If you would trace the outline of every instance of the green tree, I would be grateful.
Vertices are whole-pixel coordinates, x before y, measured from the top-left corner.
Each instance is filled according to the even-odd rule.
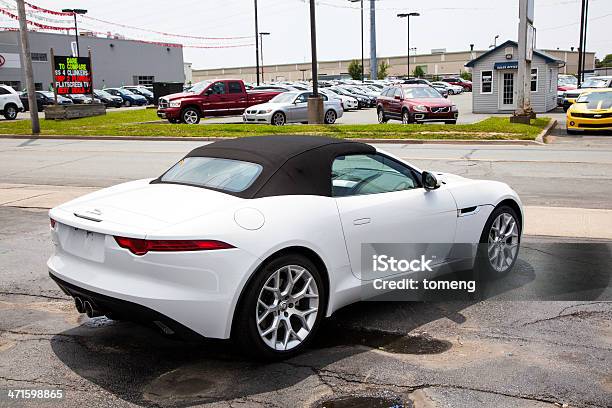
[[[419,78],[423,77],[425,74],[425,73],[424,69],[420,66],[416,66],[413,72],[413,76]]]
[[[388,75],[388,71],[390,67],[390,64],[383,60],[378,66],[378,70],[377,77],[379,79],[385,79]]]
[[[352,60],[349,65],[348,68],[348,72],[352,79],[356,80],[360,80],[362,79],[361,74],[362,76],[362,65],[356,60]]]
[[[607,54],[604,58],[603,60],[599,61],[599,67],[612,67],[612,54]]]
[[[460,74],[460,76],[462,79],[471,81],[472,80],[472,76],[471,72],[465,71],[461,71]]]

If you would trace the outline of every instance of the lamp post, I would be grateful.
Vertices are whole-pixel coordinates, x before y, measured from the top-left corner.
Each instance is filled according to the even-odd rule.
[[[83,15],[87,13],[87,10],[83,9],[62,9],[62,12],[67,13],[72,13],[74,18],[75,30],[75,35],[77,54],[76,56],[78,57],[80,56],[79,49],[79,38],[78,31],[77,18],[77,14],[79,14]]]
[[[364,29],[363,0],[348,0],[353,3],[360,2],[361,22],[361,79],[363,83],[365,81],[364,74]]]
[[[259,57],[259,42],[258,15],[258,4],[257,0],[254,0],[254,5],[255,27],[255,39],[256,45],[255,43],[256,59],[256,81],[258,87],[260,84],[260,80]]]
[[[489,47],[491,48],[495,48],[496,46],[497,40],[499,37],[499,35],[495,35],[494,39],[494,43]]]
[[[415,17],[420,16],[420,14],[416,12],[412,12],[410,13],[401,13],[397,14],[397,17],[402,18],[406,18],[407,24],[407,71],[408,79],[410,76],[410,24],[409,26],[410,17]]]
[[[268,32],[261,32],[259,33],[260,39],[260,44],[261,64],[261,74],[262,82],[265,82],[264,71],[264,63],[263,44],[263,36],[266,36],[271,34]]]
[[[310,24],[311,44],[312,66],[312,72],[313,90],[312,95],[308,99],[308,124],[318,124],[322,122],[323,118],[323,100],[318,91],[318,63],[317,56],[316,33],[316,9],[315,0],[310,0],[309,4],[310,6]]]

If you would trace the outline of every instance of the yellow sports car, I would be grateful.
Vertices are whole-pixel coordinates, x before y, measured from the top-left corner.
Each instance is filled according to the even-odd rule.
[[[604,88],[606,89],[591,90],[580,95],[574,104],[570,106],[567,112],[567,133],[572,134],[578,131],[591,130],[603,130],[612,131],[612,88]]]

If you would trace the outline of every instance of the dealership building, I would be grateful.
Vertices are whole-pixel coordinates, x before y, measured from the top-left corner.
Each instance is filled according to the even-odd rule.
[[[185,75],[182,46],[163,45],[123,39],[115,37],[96,37],[84,33],[79,38],[80,56],[86,56],[90,48],[92,55],[93,80],[95,88],[116,87],[126,85],[150,85],[154,82],[185,82]],[[72,55],[71,47],[76,38],[72,35],[36,32],[30,31],[29,35],[35,86],[37,90],[49,90],[52,82],[50,50],[54,50],[55,55]],[[0,31],[0,83],[9,85],[18,90],[25,88],[25,72],[20,53],[20,37],[18,31]]]
[[[433,49],[431,53],[410,55],[410,68],[412,72],[417,65],[425,72],[426,77],[458,75],[460,72],[468,70],[465,66],[469,61],[473,60],[490,50],[476,50],[452,52],[448,52],[444,49]],[[308,80],[312,78],[311,63],[298,63],[275,65],[267,65],[262,68],[264,82]],[[192,73],[194,82],[210,79],[223,78],[236,78],[251,82],[256,82],[256,68],[252,66],[245,67],[210,69],[194,69]],[[578,53],[573,50],[557,50],[542,50],[563,63],[558,73],[576,74],[578,66]],[[318,64],[319,76],[334,76],[347,75],[349,65],[352,60],[337,60],[335,61],[323,61]],[[403,76],[407,74],[407,56],[378,57],[379,64],[383,61],[390,65],[388,76]],[[593,70],[595,62],[595,53],[587,52],[585,58],[585,70]],[[370,60],[365,59],[365,73],[369,72]]]

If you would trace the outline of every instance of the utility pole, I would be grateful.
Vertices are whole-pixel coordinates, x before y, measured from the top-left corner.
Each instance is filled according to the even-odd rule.
[[[516,108],[514,114],[510,119],[512,123],[522,123],[529,124],[531,120],[535,115],[531,106],[530,93],[531,95],[531,62],[535,39],[535,30],[533,26],[534,0],[519,0],[519,13],[518,48],[518,54],[517,89]]]
[[[40,134],[40,127],[36,97],[30,48],[26,18],[24,0],[17,0],[17,6],[19,22],[22,61],[24,65],[29,108],[31,121],[32,133],[34,135]]]
[[[582,65],[584,48],[583,50],[584,30],[585,14],[586,4],[586,0],[582,0],[581,10],[580,31],[580,35],[578,49],[578,64],[577,81],[578,86],[579,88],[582,82],[582,75],[583,67]]]
[[[586,63],[587,41],[587,37],[588,29],[587,31],[588,21],[588,16],[589,0],[585,0],[584,21],[584,33],[582,45],[582,76],[581,80],[584,81],[584,74],[586,70]]]
[[[312,72],[313,90],[312,95],[308,99],[308,124],[321,124],[323,117],[323,100],[319,94],[318,89],[318,63],[317,56],[316,33],[316,17],[315,0],[310,0],[310,17],[311,39]]]
[[[377,49],[376,51],[376,11],[375,4],[376,0],[370,0],[370,48],[370,57],[371,61],[370,68],[370,79],[378,79]]]
[[[256,81],[258,87],[260,84],[260,78],[259,55],[259,41],[258,18],[258,1],[254,0],[254,4],[255,24],[255,37],[256,45],[255,43],[256,53]]]

